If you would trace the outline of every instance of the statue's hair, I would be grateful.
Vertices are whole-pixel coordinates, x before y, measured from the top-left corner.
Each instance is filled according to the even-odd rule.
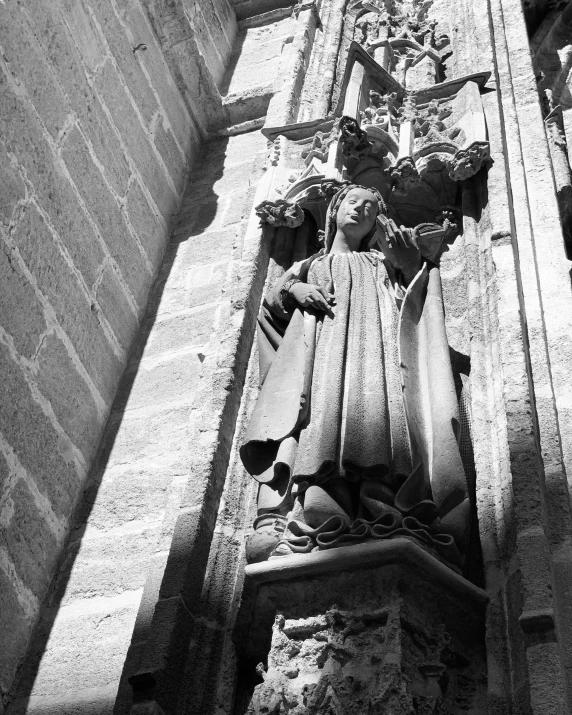
[[[327,210],[325,230],[325,249],[327,254],[330,250],[336,233],[337,227],[336,218],[339,207],[349,192],[354,189],[364,189],[370,192],[376,197],[378,204],[378,214],[387,214],[387,210],[386,205],[381,195],[377,189],[356,184],[350,184],[341,188],[332,198]],[[376,223],[362,241],[362,246],[369,247],[371,241],[375,235],[377,230]]]

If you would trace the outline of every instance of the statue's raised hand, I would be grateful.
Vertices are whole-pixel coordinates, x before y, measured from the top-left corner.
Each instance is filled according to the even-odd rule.
[[[398,227],[394,221],[380,215],[377,220],[378,228],[378,237],[386,258],[394,265],[401,270],[408,284],[421,268],[422,260],[418,244],[418,234],[417,229],[409,229],[404,226]]]
[[[305,308],[312,308],[331,314],[331,306],[334,300],[334,296],[321,287],[316,285],[302,282],[296,282],[290,287],[289,292],[299,305]]]

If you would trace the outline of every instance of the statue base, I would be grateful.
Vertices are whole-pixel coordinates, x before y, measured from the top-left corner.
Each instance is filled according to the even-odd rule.
[[[295,555],[247,566],[244,594],[234,637],[242,664],[236,713],[254,715],[452,715],[457,713],[486,714],[486,674],[484,640],[484,616],[487,594],[442,564],[414,543],[401,537],[390,541],[373,542],[302,555]]]

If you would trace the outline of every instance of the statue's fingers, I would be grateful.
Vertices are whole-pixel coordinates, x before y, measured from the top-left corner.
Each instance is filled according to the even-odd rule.
[[[402,225],[396,233],[396,239],[400,248],[405,249],[409,248],[408,233],[406,227]]]
[[[334,297],[333,294],[329,293],[325,287],[319,286],[318,289],[328,304],[329,303],[333,300]]]

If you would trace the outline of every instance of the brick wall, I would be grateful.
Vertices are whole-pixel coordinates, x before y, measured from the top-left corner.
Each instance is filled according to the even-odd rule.
[[[43,3],[10,0],[0,4],[0,370],[2,381],[0,416],[0,691],[4,696],[10,689],[69,529],[70,519],[93,458],[164,250],[171,219],[177,212],[191,162],[200,141],[199,133],[168,68],[139,0],[52,0]]]

